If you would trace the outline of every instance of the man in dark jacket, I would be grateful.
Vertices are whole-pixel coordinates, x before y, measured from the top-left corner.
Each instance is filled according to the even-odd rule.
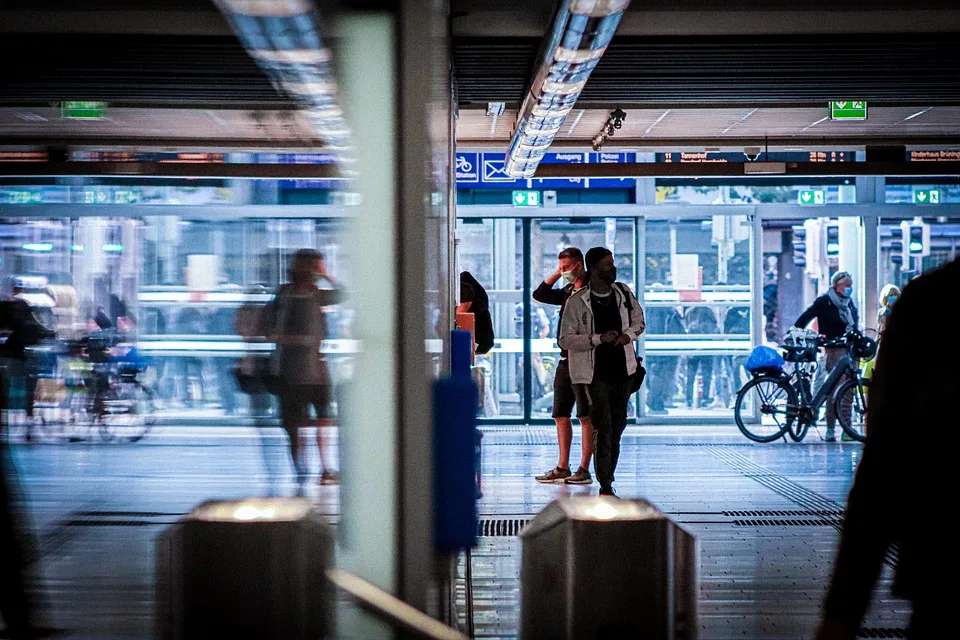
[[[960,292],[960,261],[955,261],[939,270],[919,277],[905,287],[888,320],[871,385],[867,417],[867,441],[849,498],[841,543],[825,606],[825,618],[817,640],[854,640],[891,544],[897,543],[896,560],[888,560],[895,568],[894,594],[912,601],[914,607],[908,638],[943,638],[956,637],[953,580],[957,563],[945,522],[931,522],[922,515],[942,512],[956,495],[957,485],[954,460],[956,456],[956,401],[960,394],[960,342],[931,329],[930,316],[942,312],[946,292]],[[936,444],[916,437],[916,428],[935,427],[942,436]]]
[[[591,484],[592,480],[589,470],[592,454],[593,430],[590,418],[590,404],[581,387],[573,384],[570,377],[567,351],[562,349],[554,380],[553,410],[552,415],[556,422],[560,454],[557,467],[535,478],[539,483]],[[539,303],[559,306],[559,328],[569,296],[584,286],[586,273],[582,251],[574,246],[563,250],[558,257],[558,268],[539,285],[532,295]],[[582,453],[579,468],[572,475],[569,466],[569,459],[572,442],[572,414],[575,403],[577,408],[577,416],[582,426]],[[554,284],[562,278],[565,285],[559,289],[553,288]]]
[[[852,277],[849,273],[841,271],[833,276],[830,289],[823,295],[815,299],[812,305],[802,313],[795,323],[797,327],[804,328],[815,318],[818,322],[818,332],[830,340],[843,337],[846,332],[858,327],[858,311],[852,299],[853,285]],[[829,347],[824,350],[827,375],[848,351],[842,347]],[[828,402],[826,409],[827,430],[825,438],[827,442],[836,442],[835,427],[836,419],[833,402]],[[848,396],[842,403],[841,410],[849,416],[851,400]],[[849,439],[844,432],[844,440]]]

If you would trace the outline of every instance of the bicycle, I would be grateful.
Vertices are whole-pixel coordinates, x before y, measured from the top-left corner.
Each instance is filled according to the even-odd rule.
[[[39,427],[46,437],[54,440],[75,442],[89,439],[91,432],[96,429],[102,440],[120,442],[137,442],[147,434],[155,421],[155,402],[153,392],[139,381],[138,377],[144,367],[142,363],[117,358],[111,355],[111,344],[107,340],[87,338],[65,344],[67,357],[63,367],[63,394],[59,394],[51,411],[42,412]]]
[[[815,427],[827,402],[833,402],[834,413],[844,432],[852,439],[861,442],[866,440],[865,422],[870,381],[861,375],[859,360],[872,358],[876,355],[877,343],[857,330],[851,330],[840,338],[829,340],[822,336],[792,333],[781,347],[785,353],[783,360],[793,364],[793,372],[785,371],[783,366],[771,366],[752,372],[752,377],[738,392],[735,403],[734,414],[737,426],[747,438],[760,443],[771,442],[787,435],[793,440],[799,442],[805,437],[811,427]],[[848,351],[835,366],[815,394],[812,391],[812,381],[816,368],[816,360],[820,347],[844,347]],[[761,421],[751,424],[744,419],[744,414],[752,415],[752,402],[759,402]],[[850,412],[844,411],[844,405],[848,399],[850,403]]]

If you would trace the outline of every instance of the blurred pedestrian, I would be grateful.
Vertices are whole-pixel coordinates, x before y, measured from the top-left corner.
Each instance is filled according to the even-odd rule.
[[[957,564],[944,523],[933,523],[922,515],[940,513],[956,494],[958,482],[952,472],[956,450],[956,399],[960,394],[960,343],[930,329],[930,317],[943,309],[945,292],[960,292],[960,260],[908,283],[889,316],[870,392],[867,417],[867,439],[848,501],[839,551],[824,608],[824,619],[817,640],[854,640],[858,632],[891,544],[898,545],[893,594],[912,601],[913,612],[907,637],[916,639],[956,637],[953,607],[956,593],[951,585]],[[943,427],[941,441],[931,446],[929,440],[916,437],[917,426]]]
[[[890,314],[901,293],[901,289],[895,285],[891,284],[887,284],[883,288],[880,295],[877,325],[878,333],[882,335],[886,328],[886,324]]]
[[[275,379],[280,402],[281,422],[289,437],[291,456],[301,491],[309,475],[301,449],[300,428],[310,425],[309,409],[314,408],[321,465],[321,484],[336,484],[340,477],[334,469],[327,451],[325,434],[321,423],[329,426],[331,418],[332,381],[321,347],[326,335],[326,322],[323,307],[340,303],[345,296],[337,281],[327,270],[323,255],[314,249],[300,249],[292,258],[289,273],[289,283],[281,286],[273,299],[264,310],[264,326],[276,346],[271,363],[271,374]],[[318,280],[325,280],[328,288],[317,287]]]

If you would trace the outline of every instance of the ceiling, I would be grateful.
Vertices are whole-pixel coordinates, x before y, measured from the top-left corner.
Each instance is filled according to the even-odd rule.
[[[599,131],[610,110],[619,105],[628,112],[624,126],[608,144],[648,148],[682,144],[714,146],[768,138],[779,144],[863,144],[877,140],[913,144],[960,143],[960,98],[960,4],[952,0],[710,0],[647,0],[631,4],[614,40],[587,85],[554,144],[584,146]],[[80,4],[67,0],[4,0],[0,9],[0,56],[9,63],[0,67],[0,143],[81,144],[86,142],[237,147],[286,147],[312,143],[290,100],[279,92],[241,46],[211,0],[93,0]],[[508,140],[556,0],[450,0],[453,58],[460,109],[457,133],[459,143],[503,147]],[[63,100],[100,100],[110,103],[107,119],[94,122],[65,121],[53,106]],[[869,120],[861,124],[822,121],[831,99],[867,99],[871,105]],[[507,112],[494,120],[482,111],[488,102],[506,102]]]
[[[103,120],[62,119],[60,109],[51,107],[0,107],[0,140],[5,144],[16,144],[18,140],[38,143],[82,145],[97,142],[108,145],[111,140],[137,140],[141,145],[156,144],[166,146],[189,145],[249,146],[309,146],[313,138],[311,127],[296,110],[193,109],[183,108],[172,109],[108,107]]]
[[[717,145],[741,143],[745,141],[761,142],[768,137],[781,147],[794,141],[816,143],[846,143],[860,147],[872,141],[892,141],[917,143],[926,138],[932,143],[939,139],[960,140],[960,106],[870,107],[867,120],[862,122],[837,122],[829,120],[827,105],[820,107],[788,108],[763,108],[749,107],[727,108],[628,109],[622,127],[608,143],[606,147],[656,147],[666,144]],[[502,145],[509,142],[517,113],[516,109],[507,109],[502,116],[493,118],[480,109],[461,109],[457,125],[457,141],[459,145]],[[600,131],[609,116],[609,109],[575,109],[569,114],[553,145],[585,146]]]

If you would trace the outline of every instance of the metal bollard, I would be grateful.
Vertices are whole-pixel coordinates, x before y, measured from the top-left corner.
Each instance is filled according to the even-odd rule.
[[[604,497],[567,497],[548,504],[520,533],[522,543],[520,636],[521,640],[601,638],[607,639],[636,638],[655,640],[691,640],[697,638],[697,551],[694,537],[645,500],[620,500]]]
[[[332,565],[333,536],[309,500],[298,498],[257,499],[212,501],[201,504],[160,536],[157,543],[157,598],[156,637],[170,640],[192,638],[241,637],[301,639],[333,636],[334,589],[324,575]]]

